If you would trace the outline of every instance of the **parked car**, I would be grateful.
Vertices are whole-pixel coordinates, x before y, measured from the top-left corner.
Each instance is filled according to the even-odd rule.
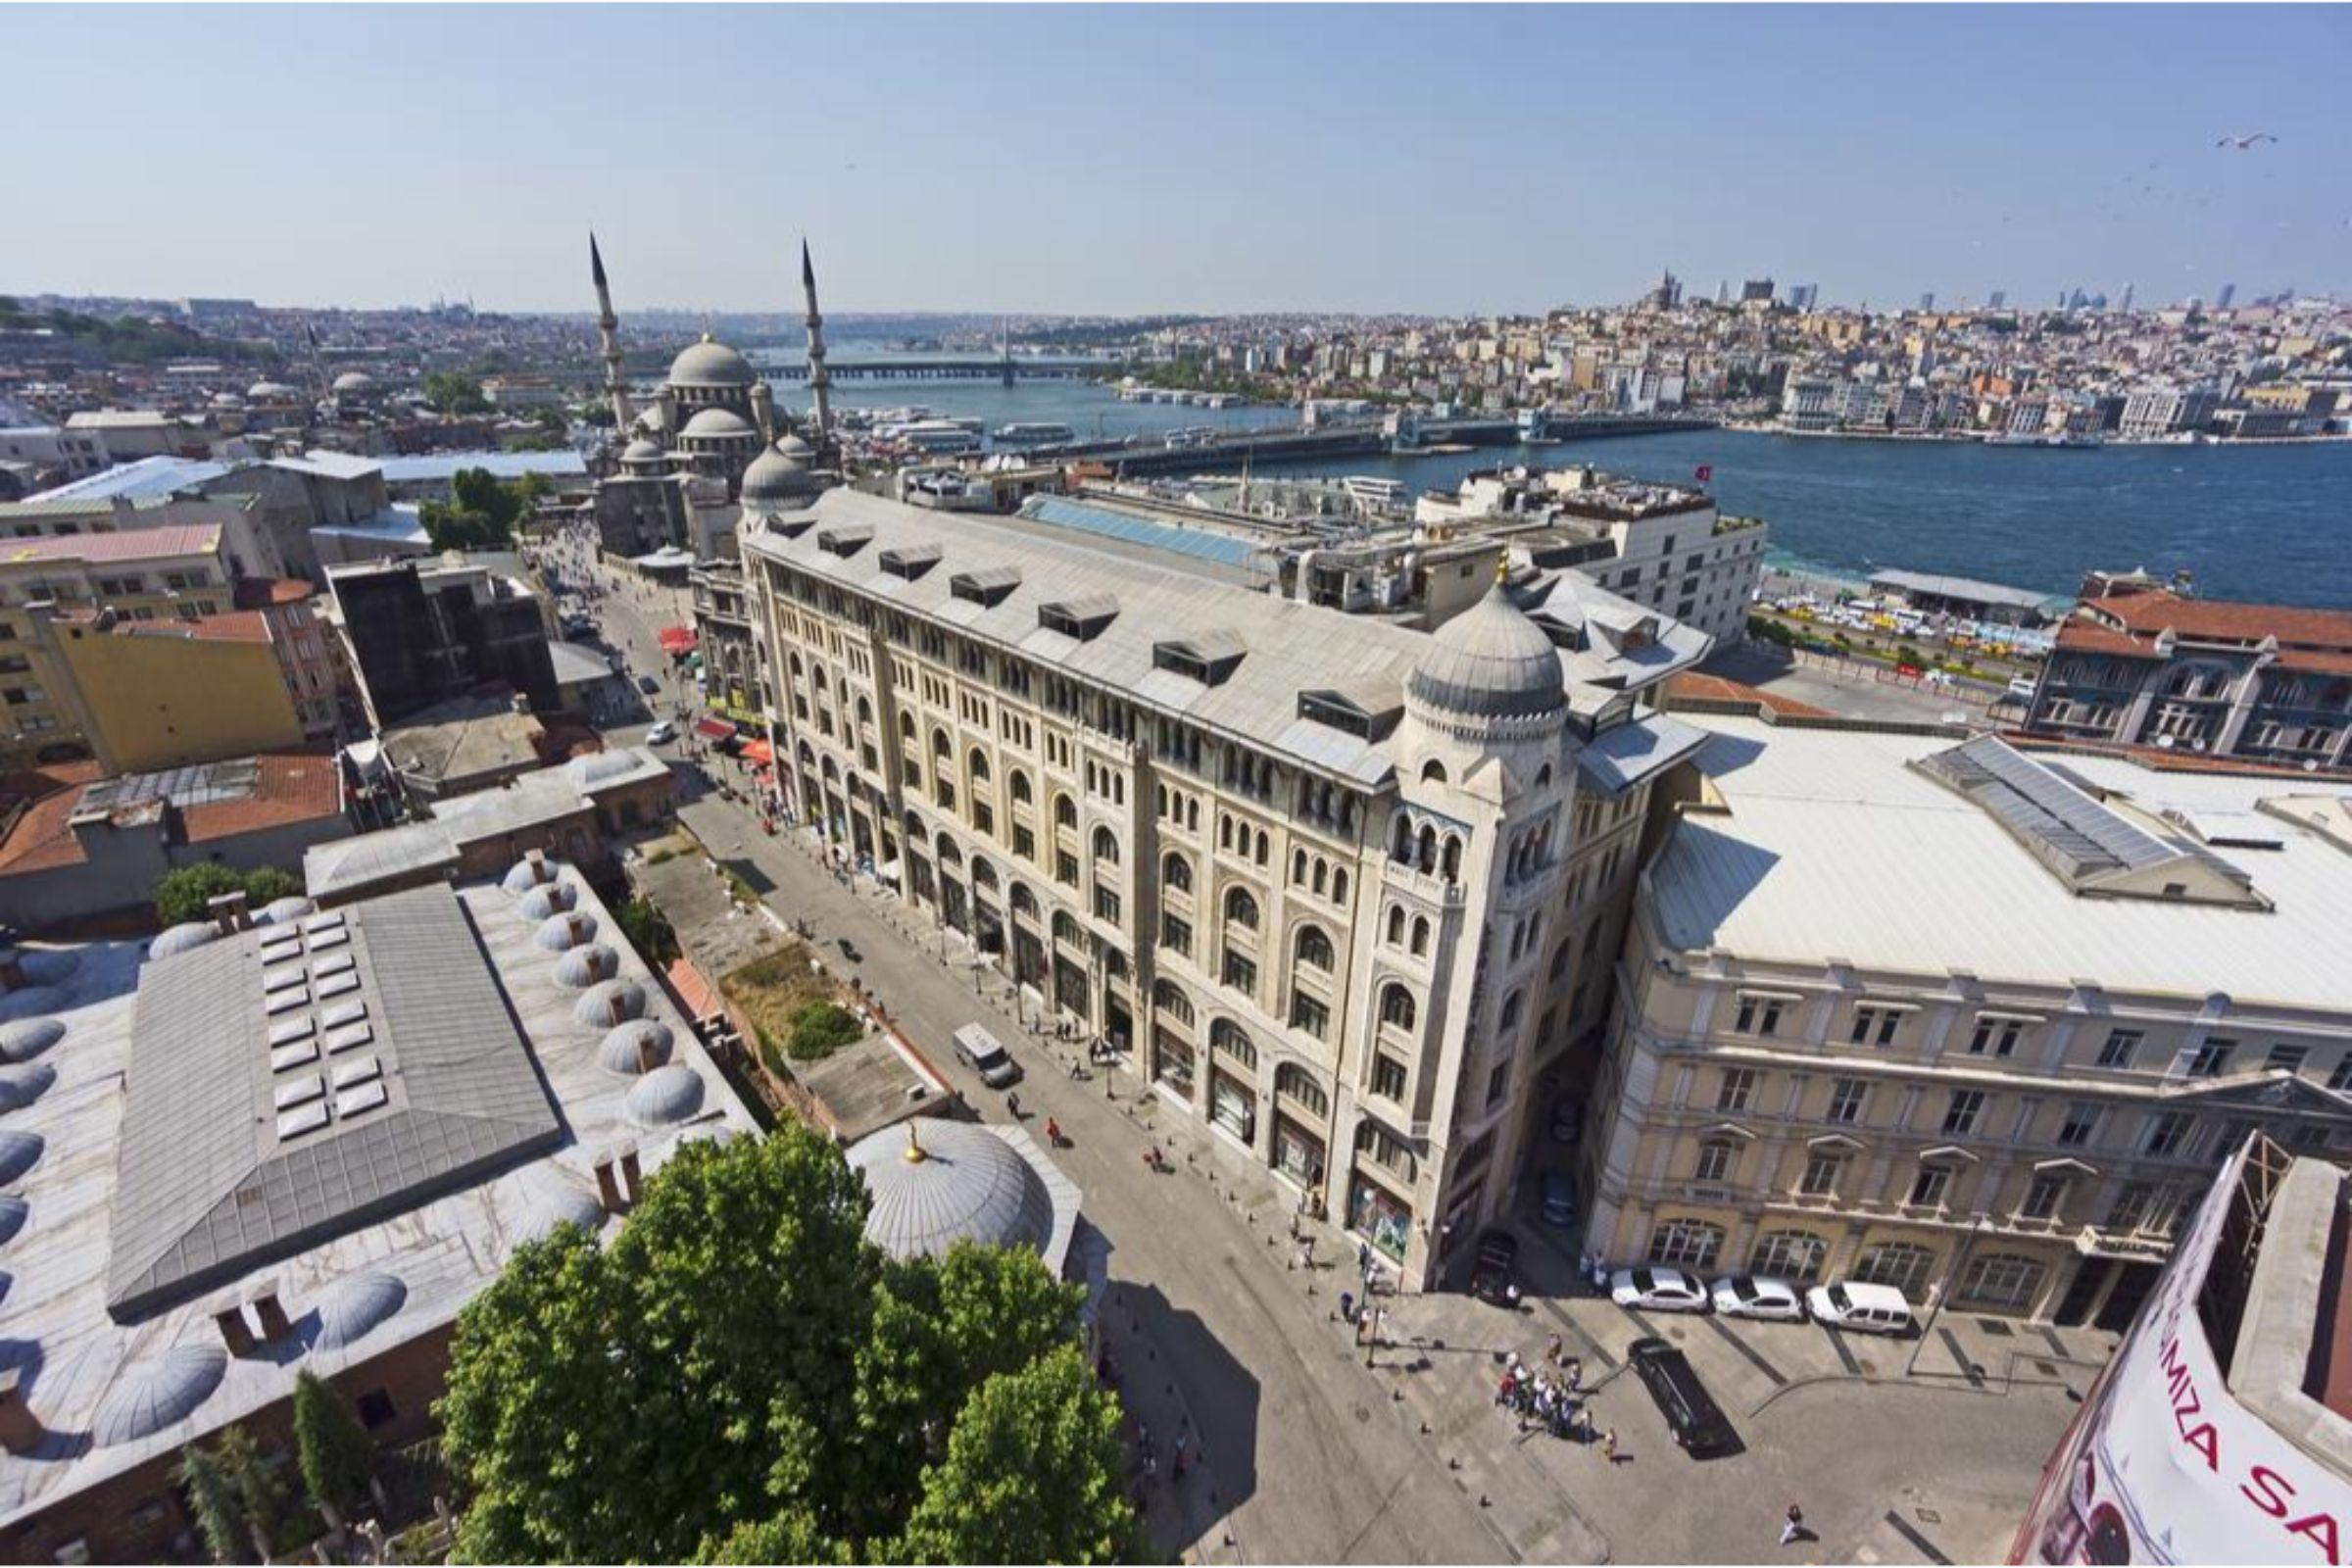
[[[1707,1309],[1709,1298],[1703,1283],[1674,1267],[1642,1266],[1616,1271],[1610,1278],[1610,1297],[1619,1306],[1658,1310],[1702,1312]]]
[[[645,737],[646,744],[653,745],[667,744],[675,739],[677,733],[675,724],[668,720],[662,720],[653,725],[648,731]]]
[[[1577,1221],[1576,1190],[1572,1179],[1564,1173],[1555,1171],[1544,1174],[1541,1182],[1542,1213],[1545,1222],[1560,1227],[1572,1227]]]
[[[1887,1286],[1837,1280],[1826,1287],[1815,1287],[1807,1293],[1806,1303],[1814,1320],[1835,1327],[1861,1332],[1900,1335],[1911,1331],[1914,1321],[1909,1303],[1899,1291]]]
[[[1785,1279],[1737,1272],[1715,1281],[1710,1291],[1715,1310],[1722,1315],[1779,1321],[1801,1321],[1806,1314],[1801,1287]]]
[[[653,676],[649,674],[637,677],[636,686],[640,692],[649,695],[658,695],[661,689],[660,682]]]
[[[984,1027],[975,1023],[959,1027],[953,1035],[954,1049],[958,1059],[978,1073],[984,1084],[991,1088],[1005,1089],[1020,1081],[1021,1071],[1001,1043]]]
[[[1480,1237],[1470,1282],[1470,1291],[1473,1296],[1492,1304],[1516,1307],[1521,1293],[1515,1282],[1515,1265],[1518,1244],[1515,1238],[1502,1230],[1489,1230]]]
[[[1551,1136],[1557,1143],[1574,1144],[1581,1135],[1583,1112],[1582,1102],[1572,1098],[1563,1098],[1555,1102],[1552,1109]]]
[[[2010,679],[2006,686],[2006,696],[2009,700],[2022,703],[2031,703],[2036,689],[2036,682],[2032,676],[2018,676]]]
[[[1681,1350],[1659,1338],[1642,1338],[1628,1348],[1629,1364],[1653,1399],[1677,1444],[1694,1458],[1706,1458],[1738,1452],[1742,1446],[1737,1434]]]

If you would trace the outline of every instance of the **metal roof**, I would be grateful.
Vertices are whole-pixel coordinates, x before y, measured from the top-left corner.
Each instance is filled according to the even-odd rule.
[[[230,464],[164,456],[154,456],[93,473],[26,499],[37,502],[156,498],[168,496],[231,472]]]
[[[1018,514],[1034,521],[1211,561],[1236,567],[1247,566],[1260,552],[1245,540],[1203,529],[1186,529],[1152,521],[1124,513],[1056,496],[1031,496]]]
[[[380,466],[387,484],[428,483],[447,480],[461,469],[479,468],[505,480],[535,473],[556,477],[577,477],[585,475],[585,461],[576,450],[541,452],[471,451],[368,460],[371,466]]]

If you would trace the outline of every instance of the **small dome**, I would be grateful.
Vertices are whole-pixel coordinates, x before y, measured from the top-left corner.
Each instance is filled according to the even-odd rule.
[[[584,789],[630,774],[640,768],[643,760],[631,751],[609,749],[572,759],[564,767],[574,784]]]
[[[209,944],[219,939],[220,933],[213,924],[191,920],[169,927],[151,942],[147,956],[151,960],[172,956]]]
[[[79,955],[72,952],[44,949],[19,952],[19,963],[29,982],[44,985],[59,985],[78,969],[80,961]]]
[[[683,437],[717,439],[757,438],[758,429],[741,416],[728,409],[712,407],[700,410],[689,418],[680,432]]]
[[[93,1423],[93,1435],[98,1446],[113,1446],[139,1441],[172,1426],[191,1415],[219,1387],[226,1371],[226,1355],[220,1348],[201,1344],[176,1347],[158,1359],[125,1369],[100,1406]]]
[[[22,1196],[8,1195],[0,1198],[0,1246],[4,1246],[19,1235],[29,1216],[29,1205]]]
[[[0,1025],[0,1058],[13,1062],[22,1062],[41,1054],[56,1045],[66,1034],[66,1025],[52,1017],[33,1017],[13,1020]]]
[[[596,1196],[575,1183],[550,1171],[536,1180],[536,1188],[516,1236],[520,1244],[543,1240],[564,1224],[575,1224],[593,1235],[601,1229],[608,1215]]]
[[[289,896],[271,902],[264,907],[256,917],[257,923],[281,925],[290,924],[306,918],[316,911],[316,905],[309,899],[298,896]]]
[[[666,463],[669,454],[660,443],[647,436],[640,435],[630,441],[622,451],[620,461],[626,466],[652,466]]]
[[[752,366],[740,353],[707,335],[680,352],[673,361],[666,379],[674,385],[749,387],[759,379]]]
[[[1430,645],[1407,677],[1407,695],[1441,713],[1490,719],[1525,718],[1559,712],[1566,708],[1563,673],[1557,651],[1540,627],[1512,604],[1497,583],[1475,607],[1451,619],[1431,636]]]
[[[763,449],[747,466],[741,483],[741,499],[745,505],[794,506],[814,497],[820,489],[804,457],[795,456],[790,449],[797,446],[803,454],[809,450],[796,434]]]
[[[669,1063],[644,1076],[629,1092],[625,1100],[628,1118],[644,1127],[669,1126],[687,1120],[701,1110],[706,1093],[700,1076],[682,1063]]]
[[[813,462],[817,455],[817,450],[797,431],[788,431],[776,442],[776,448],[785,458],[805,466]]]
[[[246,396],[251,401],[278,401],[299,396],[296,389],[284,383],[266,379],[254,383],[247,389]]]
[[[318,1332],[313,1343],[317,1348],[342,1349],[356,1343],[395,1314],[407,1300],[408,1289],[398,1277],[382,1273],[367,1273],[339,1283],[319,1303]]]
[[[0,1072],[0,1112],[21,1109],[34,1102],[54,1084],[56,1077],[55,1069],[43,1063]]]
[[[872,1133],[849,1149],[847,1158],[860,1172],[872,1200],[864,1231],[867,1239],[893,1257],[939,1256],[960,1240],[987,1246],[1019,1246],[1043,1252],[1053,1236],[1054,1200],[1037,1171],[1004,1140],[979,1124],[926,1118]]]
[[[600,944],[574,948],[563,954],[557,962],[556,977],[560,984],[571,989],[582,989],[613,980],[618,970],[617,955],[611,947]]]
[[[20,1179],[37,1163],[45,1150],[45,1141],[39,1134],[14,1129],[0,1129],[0,1186]]]
[[[0,997],[0,1022],[29,1020],[37,1015],[54,1012],[70,1004],[71,1000],[64,992],[53,986],[36,984],[29,985]]]
[[[562,953],[592,940],[598,929],[597,922],[583,911],[552,915],[541,922],[534,936],[538,946],[550,952]],[[550,890],[537,889],[531,897]]]
[[[608,1071],[632,1076],[648,1071],[644,1061],[649,1054],[655,1069],[669,1061],[673,1047],[673,1036],[668,1027],[657,1020],[638,1019],[616,1026],[606,1035],[599,1049],[599,1061]]]
[[[517,907],[524,918],[535,921],[543,921],[553,915],[572,909],[577,902],[577,890],[567,883],[557,882],[542,885],[531,890],[520,899]]]
[[[377,386],[375,378],[364,371],[355,370],[342,373],[333,379],[330,390],[341,395],[362,395],[373,392]]]
[[[519,897],[535,887],[552,883],[557,880],[558,872],[555,862],[543,858],[535,862],[528,859],[518,860],[510,869],[502,881],[502,886],[509,894]]]
[[[574,1016],[580,1023],[601,1029],[609,1029],[644,1015],[646,1004],[645,993],[634,981],[607,980],[589,988],[575,1004]]]

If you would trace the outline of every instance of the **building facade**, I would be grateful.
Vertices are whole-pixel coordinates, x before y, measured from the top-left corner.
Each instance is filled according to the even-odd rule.
[[[783,808],[1018,981],[1038,1007],[1134,1054],[1162,1098],[1250,1152],[1386,1255],[1409,1289],[1433,1282],[1510,1198],[1520,1148],[1573,1044],[1605,1014],[1608,965],[1649,783],[1697,734],[1644,708],[1646,688],[1704,655],[1704,637],[1610,595],[1531,595],[1531,615],[1498,587],[1433,634],[1269,595],[1165,564],[1104,553],[989,518],[951,517],[841,489],[746,525],[744,583],[771,653],[771,741]]]

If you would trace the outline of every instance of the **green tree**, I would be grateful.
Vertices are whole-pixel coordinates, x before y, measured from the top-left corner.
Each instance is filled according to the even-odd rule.
[[[267,1460],[251,1431],[242,1426],[229,1426],[215,1443],[215,1454],[225,1481],[235,1497],[236,1511],[251,1538],[253,1547],[262,1559],[272,1558],[296,1531],[298,1516],[279,1469]]]
[[[300,1472],[309,1494],[332,1528],[341,1528],[368,1499],[377,1458],[375,1443],[339,1393],[307,1367],[298,1373],[292,1397],[294,1437]]]
[[[208,861],[168,872],[156,885],[154,896],[159,921],[167,926],[209,918],[208,903],[212,898],[244,889],[244,878],[238,871],[218,862]]]
[[[1134,1560],[1145,1553],[1140,1522],[1122,1488],[1120,1414],[1115,1398],[1100,1386],[1077,1348],[1065,1345],[1020,1369],[992,1376],[975,1392],[956,1421],[945,1460],[926,1473],[922,1495],[888,1556],[914,1563],[1107,1563]]]
[[[247,1560],[251,1555],[252,1545],[236,1492],[222,1464],[212,1448],[194,1443],[184,1449],[175,1475],[187,1493],[196,1528],[214,1561],[223,1564]]]
[[[673,929],[659,907],[650,901],[639,895],[618,906],[614,912],[622,932],[641,956],[650,964],[666,965],[678,956],[679,951]]]
[[[775,1564],[847,1565],[858,1561],[848,1543],[827,1535],[806,1511],[793,1510],[740,1526],[724,1537],[706,1542],[693,1560],[699,1564],[760,1568]]]
[[[821,1000],[808,1004],[794,1015],[788,1045],[789,1054],[797,1060],[818,1060],[863,1036],[864,1028],[858,1015],[835,1002]]]
[[[429,406],[445,414],[464,415],[487,413],[491,408],[478,379],[459,371],[435,371],[425,375],[423,385],[424,399]]]
[[[243,878],[243,886],[251,906],[257,909],[281,898],[301,896],[305,891],[303,882],[291,873],[274,866],[264,866],[248,871]]]
[[[484,468],[462,468],[453,475],[451,502],[426,501],[420,509],[419,517],[435,549],[503,549],[511,546],[514,526],[528,509],[528,494],[519,482],[508,485]]]

